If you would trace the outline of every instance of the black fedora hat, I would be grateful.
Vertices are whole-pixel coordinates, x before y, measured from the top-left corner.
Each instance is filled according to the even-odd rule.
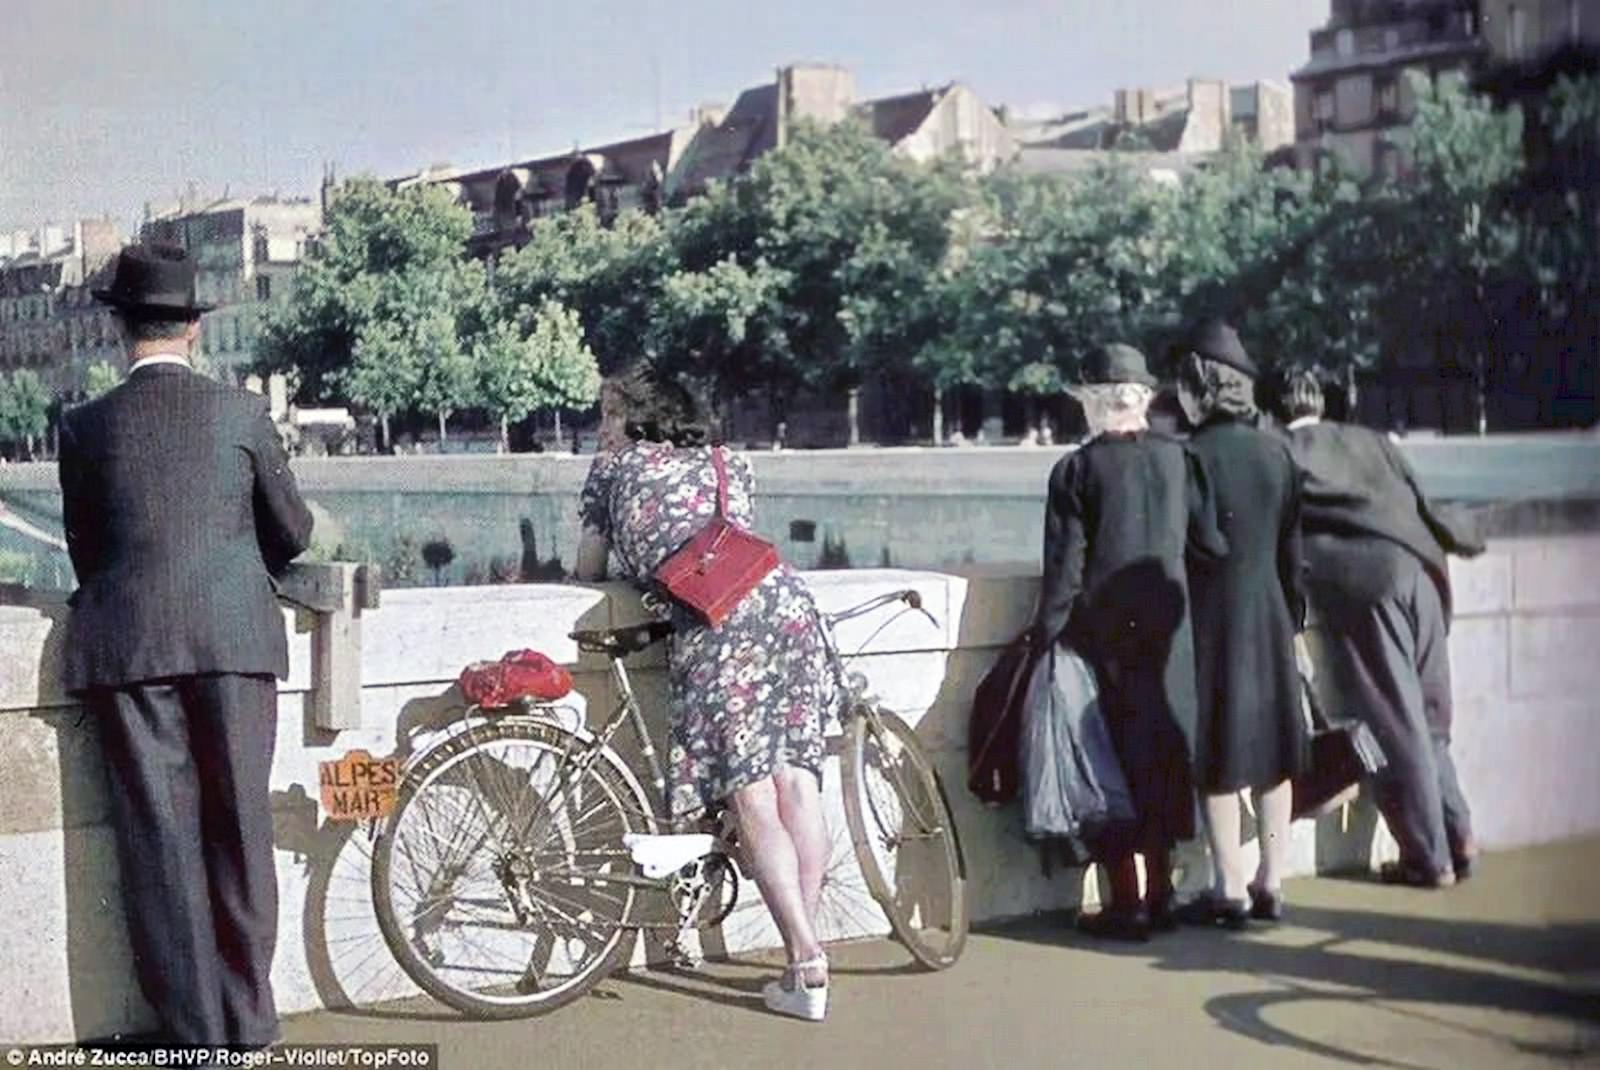
[[[110,288],[92,290],[95,299],[127,312],[178,319],[195,317],[214,308],[196,301],[197,268],[185,249],[171,244],[142,244],[128,247],[120,254]]]
[[[1205,359],[1214,361],[1232,367],[1253,379],[1259,377],[1259,368],[1244,348],[1235,329],[1222,319],[1212,318],[1200,322],[1190,331],[1181,347],[1184,351],[1191,352]]]
[[[1111,343],[1091,351],[1083,360],[1079,385],[1103,385],[1123,383],[1131,383],[1155,388],[1159,381],[1148,371],[1146,359],[1138,349],[1122,343]]]

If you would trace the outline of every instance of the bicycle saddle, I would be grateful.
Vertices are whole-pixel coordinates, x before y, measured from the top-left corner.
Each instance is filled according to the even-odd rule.
[[[620,628],[577,631],[568,634],[583,651],[617,657],[633,654],[648,648],[674,632],[672,623],[661,621],[654,621]]]

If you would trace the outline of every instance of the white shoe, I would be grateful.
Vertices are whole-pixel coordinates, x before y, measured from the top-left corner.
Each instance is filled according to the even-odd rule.
[[[828,981],[818,986],[805,984],[804,971],[817,969],[826,970],[828,963],[825,957],[820,957],[791,964],[786,970],[783,979],[769,982],[762,988],[765,1007],[777,1013],[810,1021],[821,1021],[825,1018],[828,999]],[[791,982],[795,987],[786,986],[785,981]]]

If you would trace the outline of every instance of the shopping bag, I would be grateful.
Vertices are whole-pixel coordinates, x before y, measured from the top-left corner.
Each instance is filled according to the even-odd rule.
[[[1068,838],[1084,843],[1115,827],[1132,823],[1136,819],[1131,794],[1103,715],[1094,671],[1080,655],[1062,645],[1054,643],[1032,675],[1022,731],[1023,803],[1025,834],[1033,839]]]

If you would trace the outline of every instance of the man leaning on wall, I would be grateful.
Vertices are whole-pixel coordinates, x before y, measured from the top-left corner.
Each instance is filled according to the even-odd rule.
[[[1389,438],[1363,427],[1322,422],[1323,394],[1315,376],[1299,373],[1286,384],[1284,405],[1293,457],[1304,473],[1301,520],[1310,599],[1319,626],[1307,635],[1320,682],[1327,679],[1339,710],[1365,720],[1389,759],[1375,786],[1375,801],[1399,847],[1400,859],[1382,869],[1386,881],[1424,888],[1442,888],[1468,876],[1477,853],[1469,808],[1450,754],[1452,707],[1447,639],[1452,604],[1446,554],[1476,557],[1484,544],[1448,523],[1423,493],[1409,464]]]
[[[99,399],[67,411],[61,419],[59,468],[68,549],[78,580],[66,636],[64,683],[97,720],[105,754],[129,938],[140,988],[160,1019],[162,1044],[199,1047],[263,1048],[280,1037],[270,978],[278,914],[268,786],[276,727],[276,679],[287,675],[287,644],[272,575],[308,546],[312,522],[262,398],[195,373],[190,361],[205,306],[196,302],[196,267],[183,249],[169,246],[133,246],[121,253],[110,288],[94,294],[116,310],[129,343],[128,380]]]

